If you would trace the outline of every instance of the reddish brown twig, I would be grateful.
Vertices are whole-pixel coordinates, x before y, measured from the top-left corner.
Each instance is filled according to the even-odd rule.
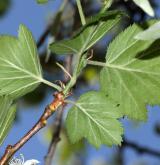
[[[63,113],[65,106],[63,106],[58,112],[56,118],[54,122],[54,126],[55,128],[54,133],[53,133],[51,142],[49,146],[49,148],[47,154],[45,158],[46,158],[45,161],[45,165],[51,165],[52,163],[53,158],[56,148],[57,145],[60,140],[60,135],[62,123],[62,119]],[[71,56],[67,56],[67,57],[65,61],[65,65],[67,72],[71,73],[71,66],[72,58]],[[67,83],[70,78],[65,72],[64,77],[64,82]],[[69,96],[71,93],[70,91]]]
[[[54,132],[52,136],[52,139],[48,149],[48,152],[45,158],[45,165],[51,165],[52,160],[55,152],[56,148],[57,145],[60,140],[60,134],[61,130],[62,120],[63,113],[65,106],[64,106],[58,110],[56,118],[54,122],[54,128],[55,126]]]
[[[9,159],[13,156],[15,152],[21,148],[27,141],[41,129],[46,126],[47,122],[47,119],[54,113],[56,109],[62,105],[64,105],[64,96],[62,92],[58,92],[60,93],[55,93],[55,98],[52,102],[51,104],[50,104],[46,107],[44,112],[38,121],[28,133],[23,137],[14,145],[12,146],[13,145],[8,145],[4,154],[0,160],[0,165],[4,165],[8,163]]]

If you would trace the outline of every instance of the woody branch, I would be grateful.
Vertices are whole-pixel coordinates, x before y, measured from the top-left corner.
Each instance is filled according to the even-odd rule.
[[[20,149],[27,141],[41,129],[46,126],[47,122],[47,120],[56,110],[58,108],[62,105],[64,105],[64,96],[62,92],[58,92],[60,93],[55,93],[55,98],[52,102],[52,103],[47,106],[46,107],[44,112],[38,121],[27,134],[23,136],[16,144],[12,145],[8,145],[8,147],[6,149],[4,154],[0,160],[0,165],[4,165],[8,163],[9,159],[14,155],[16,151]]]

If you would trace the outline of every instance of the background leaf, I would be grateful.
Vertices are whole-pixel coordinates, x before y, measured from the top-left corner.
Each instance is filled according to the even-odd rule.
[[[143,30],[137,25],[133,25],[128,28],[117,37],[109,46],[106,57],[106,67],[103,68],[100,75],[101,90],[111,97],[116,100],[122,113],[133,119],[142,120],[146,120],[147,115],[146,110],[146,104],[159,104],[160,102],[159,98],[160,98],[160,66],[159,68],[160,60],[160,48],[159,46],[160,42],[158,39],[156,42],[150,41],[142,41],[134,39],[134,36]]]
[[[121,135],[123,131],[120,122],[116,119],[121,117],[121,116],[118,110],[118,107],[114,106],[114,105],[111,100],[106,100],[106,96],[103,94],[99,92],[92,91],[85,94],[81,96],[79,100],[77,101],[75,106],[69,111],[66,122],[67,126],[68,136],[72,143],[74,143],[78,141],[83,137],[87,138],[90,143],[96,147],[98,147],[103,144],[109,145],[110,146],[114,144],[121,144],[122,139]]]
[[[139,33],[135,36],[135,39],[144,40],[155,40],[160,38],[160,22],[158,22],[156,23],[150,27],[148,29],[143,31]]]
[[[37,0],[37,3],[40,4],[44,4],[48,2],[48,0]]]
[[[1,16],[5,16],[5,15],[9,9],[11,5],[11,0],[0,0],[0,18]]]
[[[82,28],[75,37],[69,40],[63,40],[58,42],[52,43],[50,46],[51,51],[58,54],[76,54],[81,51],[84,52],[90,48],[104,36],[110,30],[117,24],[118,24],[121,19],[122,13],[123,12],[113,11],[109,11],[105,14],[99,14],[94,17],[89,19],[87,25]]]
[[[1,146],[10,129],[12,125],[13,121],[15,117],[16,111],[16,107],[15,105],[11,106],[12,102],[12,100],[7,96],[3,97],[2,95],[0,98],[0,144]]]
[[[133,0],[133,2],[137,5],[143,10],[145,11],[143,12],[145,12],[149,15],[153,17],[155,14],[153,9],[152,6],[151,6],[149,1],[147,0]]]
[[[41,73],[41,69],[38,57],[38,55],[35,43],[31,33],[29,31],[24,25],[20,25],[19,32],[19,37],[18,39],[14,37],[10,36],[0,36],[0,89],[0,95],[9,94],[14,98],[16,98],[25,94],[31,91],[37,87],[42,80]]]

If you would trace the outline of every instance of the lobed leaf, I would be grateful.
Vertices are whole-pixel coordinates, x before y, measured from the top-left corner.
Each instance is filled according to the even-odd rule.
[[[160,41],[158,40],[154,42],[152,41],[144,41],[138,40],[133,37],[143,30],[137,25],[132,25],[119,35],[109,46],[106,57],[106,66],[102,70],[100,74],[100,78],[101,90],[106,94],[113,99],[117,101],[117,104],[120,104],[119,108],[123,115],[125,115],[133,119],[142,120],[146,120],[147,116],[146,109],[146,104],[160,104],[160,91],[159,93],[160,87],[160,69],[159,65],[160,63],[160,46],[159,48]]]
[[[1,96],[0,99],[0,144],[1,146],[10,129],[14,120],[16,112],[16,109],[14,105],[12,106],[11,107],[12,101],[8,96]]]
[[[68,40],[64,40],[57,42],[52,43],[50,46],[51,51],[58,54],[78,54],[79,52],[83,53],[89,49],[90,48],[104,36],[105,36],[107,32],[113,28],[117,24],[118,24],[121,19],[122,13],[123,12],[113,11],[108,11],[106,14],[102,13],[95,16],[89,19],[87,24],[81,29],[79,31],[77,35],[71,39]]]
[[[24,25],[20,25],[18,38],[17,38],[10,36],[0,36],[0,89],[0,95],[4,95],[9,94],[14,98],[20,97],[21,96],[31,91],[37,87],[42,80],[41,69],[40,63],[39,62],[37,50],[36,45],[31,33],[30,32]]]
[[[75,103],[75,105],[68,113],[68,115],[66,121],[67,129],[69,138],[72,143],[74,143],[78,141],[84,137],[87,138],[90,143],[96,147],[98,147],[103,144],[110,146],[114,144],[121,144],[122,139],[121,136],[122,132],[123,134],[123,130],[120,123],[117,119],[121,117],[121,115],[118,110],[118,107],[113,104],[111,100],[106,100],[106,96],[102,93],[93,91],[85,94],[81,96],[79,100]]]

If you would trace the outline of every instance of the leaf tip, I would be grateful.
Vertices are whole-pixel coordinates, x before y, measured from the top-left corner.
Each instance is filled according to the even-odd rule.
[[[28,29],[24,24],[20,24],[19,27],[18,31],[19,33],[23,30],[28,30]]]

